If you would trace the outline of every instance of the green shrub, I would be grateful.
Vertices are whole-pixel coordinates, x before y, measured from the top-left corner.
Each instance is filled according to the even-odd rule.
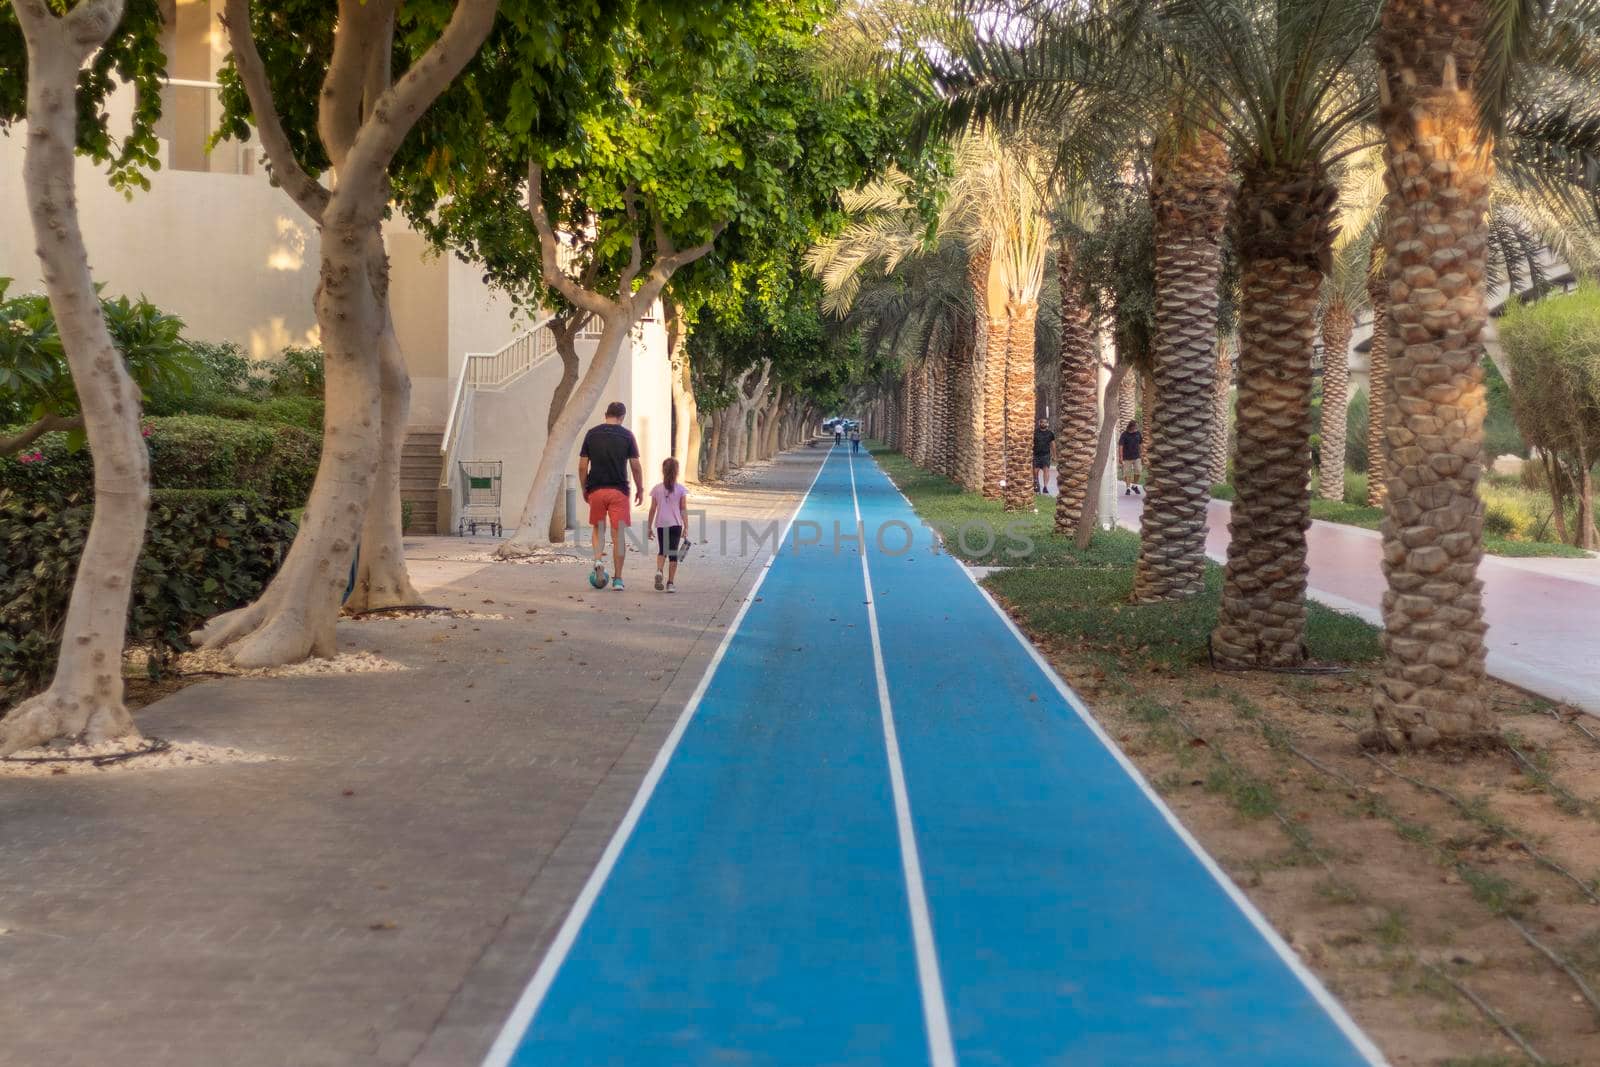
[[[186,354],[187,375],[184,380],[145,390],[144,411],[149,416],[167,416],[210,412],[214,405],[234,398],[248,395],[253,386],[251,361],[236,344],[230,342],[216,343],[184,340],[180,343]]]
[[[1512,303],[1501,321],[1501,332],[1516,388],[1511,398],[1522,435],[1559,468],[1559,476],[1548,481],[1553,507],[1565,511],[1569,497],[1577,501],[1577,519],[1566,527],[1575,544],[1594,548],[1599,541],[1593,508],[1593,470],[1600,457],[1600,285],[1584,280],[1573,293],[1552,296],[1535,304]]]
[[[1347,410],[1346,462],[1348,470],[1363,472],[1369,471],[1368,438],[1370,411],[1369,395],[1365,388],[1356,388],[1349,400]],[[1351,502],[1366,503],[1365,499]]]
[[[151,671],[158,671],[169,653],[186,647],[186,635],[208,617],[252,601],[279,566],[296,530],[283,511],[267,506],[258,495],[234,490],[158,490],[153,492],[144,545],[133,575],[128,641],[152,648]],[[72,495],[30,500],[0,489],[0,686],[0,707],[8,707],[47,684],[53,672],[70,594],[93,510],[83,496]]]
[[[1528,442],[1519,428],[1509,387],[1492,361],[1484,359],[1487,411],[1484,425],[1485,453],[1489,462],[1501,455],[1511,454],[1526,458],[1529,454]]]
[[[1343,498],[1344,503],[1357,506],[1367,506],[1369,481],[1368,474],[1363,471],[1347,469],[1345,475]]]
[[[239,395],[217,399],[201,407],[197,407],[195,413],[239,420],[296,426],[320,435],[322,428],[324,407],[321,398],[306,396],[271,397],[260,401]]]
[[[146,439],[151,459],[152,485],[154,489],[217,489],[254,492],[271,507],[290,508],[303,504],[310,491],[320,454],[320,436],[294,425],[243,421],[206,416],[178,416],[146,420]],[[45,434],[33,447],[41,458],[28,463],[17,457],[0,457],[0,488],[8,488],[29,499],[77,495],[89,497],[93,482],[92,458],[87,448],[73,450],[65,434]]]
[[[269,392],[274,396],[300,396],[323,397],[325,388],[324,353],[320,347],[302,347],[292,346],[284,349],[279,359],[262,364],[261,370]]]

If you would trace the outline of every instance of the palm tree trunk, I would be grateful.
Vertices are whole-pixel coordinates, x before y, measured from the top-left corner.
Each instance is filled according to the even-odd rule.
[[[1119,416],[1118,421],[1119,433],[1135,420],[1138,411],[1137,394],[1137,376],[1133,373],[1127,373],[1122,379],[1118,394],[1118,404]]]
[[[1369,296],[1373,311],[1372,333],[1369,347],[1368,422],[1368,506],[1382,507],[1387,499],[1387,471],[1384,441],[1389,381],[1388,352],[1388,339],[1390,324],[1386,283],[1375,277],[1369,284]]]
[[[1012,304],[1008,309],[1008,343],[1006,356],[1004,462],[1005,478],[1004,499],[1006,511],[1032,510],[1036,506],[1032,462],[1032,438],[1035,426],[1036,394],[1034,351],[1037,303]]]
[[[1213,412],[1211,432],[1210,480],[1215,484],[1226,482],[1228,477],[1227,464],[1229,449],[1229,427],[1232,410],[1231,395],[1233,383],[1234,350],[1237,344],[1237,336],[1232,334],[1218,339],[1216,380],[1213,396]]]
[[[1497,732],[1495,720],[1484,690],[1486,632],[1478,567],[1483,553],[1483,504],[1476,493],[1483,466],[1483,423],[1486,410],[1480,340],[1486,319],[1484,290],[1493,141],[1482,131],[1473,87],[1487,12],[1484,0],[1390,0],[1384,6],[1377,43],[1381,67],[1380,100],[1390,203],[1384,235],[1392,342],[1386,435],[1389,494],[1383,527],[1384,571],[1390,587],[1383,600],[1385,660],[1377,684],[1375,715],[1378,731],[1389,744],[1417,747]]]
[[[1210,491],[1209,464],[1215,383],[1217,290],[1222,265],[1220,237],[1232,202],[1231,162],[1225,143],[1204,131],[1181,144],[1168,144],[1156,154],[1151,194],[1154,223],[1156,297],[1151,402],[1146,421],[1149,464],[1133,599],[1139,603],[1186,598],[1204,590],[1206,519]]]
[[[1343,302],[1336,299],[1325,308],[1322,323],[1323,361],[1321,421],[1321,465],[1320,494],[1323,499],[1343,502],[1344,486],[1349,372],[1348,355],[1354,320]]]
[[[982,476],[981,491],[985,499],[1002,500],[1005,474],[1006,395],[1007,357],[1010,322],[1006,317],[989,316],[986,321],[982,392],[983,402]]]
[[[988,338],[987,287],[991,255],[987,247],[970,251],[968,262],[968,281],[973,296],[973,314],[968,377],[970,387],[967,417],[960,430],[961,459],[959,481],[970,491],[982,493],[986,479],[986,436],[984,426],[988,408],[985,393],[987,382],[986,366]]]
[[[982,404],[977,394],[979,383],[976,344],[982,330],[980,317],[963,315],[952,357],[953,384],[951,437],[952,443],[951,478],[968,490],[976,487],[972,477],[972,469],[981,435]]]
[[[1241,314],[1237,441],[1231,532],[1219,620],[1212,637],[1212,653],[1221,664],[1234,667],[1287,667],[1304,663],[1309,500],[1312,358],[1322,268],[1331,247],[1331,223],[1336,192],[1319,170],[1281,172],[1261,169],[1246,172],[1240,202]]]
[[[1097,440],[1097,388],[1098,350],[1089,315],[1076,286],[1074,250],[1070,242],[1062,241],[1058,249],[1061,331],[1058,382],[1056,461],[1058,485],[1054,524],[1058,534],[1074,533],[1090,488],[1090,476]]]

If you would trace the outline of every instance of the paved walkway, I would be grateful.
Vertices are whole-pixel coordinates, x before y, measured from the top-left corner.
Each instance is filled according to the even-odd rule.
[[[1492,675],[1528,690],[1600,715],[1600,657],[1595,656],[1600,622],[1600,559],[1527,559],[1486,556],[1481,566],[1488,631],[1488,669]],[[1381,604],[1386,585],[1381,569],[1381,541],[1378,532],[1347,525],[1315,521],[1308,535],[1311,594],[1319,601],[1381,626]],[[1214,500],[1209,504],[1207,550],[1212,559],[1224,562],[1229,541],[1230,503]],[[1138,531],[1144,498],[1119,496],[1119,524]]]
[[[470,559],[457,538],[407,543],[415,582],[430,603],[510,616],[504,620],[344,623],[341,647],[374,650],[411,668],[400,673],[218,680],[192,686],[136,714],[147,733],[268,753],[275,761],[0,781],[0,1065],[18,1067],[370,1067],[409,1064],[461,1067],[478,1063],[521,993],[538,954],[560,925],[759,572],[768,549],[739,551],[738,523],[782,524],[810,483],[821,454],[801,451],[738,486],[690,498],[736,531],[727,553],[694,551],[674,598],[649,590],[647,569],[630,567],[627,593],[589,591],[583,562],[517,565]]]
[[[687,706],[485,1063],[494,1067],[674,1067],[685,1064],[818,1065],[1248,1065],[1310,1067],[1381,1062],[1370,1045],[1107,740],[1085,710],[957,562],[922,545],[900,550],[918,519],[868,456],[832,450],[784,541]]]

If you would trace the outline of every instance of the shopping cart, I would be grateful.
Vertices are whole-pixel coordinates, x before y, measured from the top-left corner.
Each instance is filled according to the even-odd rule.
[[[480,526],[488,529],[493,536],[500,536],[502,532],[500,511],[502,478],[502,463],[498,461],[459,461],[459,467],[464,496],[458,524],[458,536],[470,533],[475,536]]]

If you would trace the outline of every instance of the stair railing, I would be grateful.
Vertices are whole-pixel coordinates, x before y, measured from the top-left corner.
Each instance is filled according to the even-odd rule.
[[[538,321],[530,330],[519,333],[497,351],[487,353],[467,352],[455,389],[440,446],[442,461],[439,484],[441,489],[450,489],[454,482],[459,449],[464,430],[470,418],[474,395],[479,391],[501,391],[539,367],[556,354],[555,338],[548,316]]]

